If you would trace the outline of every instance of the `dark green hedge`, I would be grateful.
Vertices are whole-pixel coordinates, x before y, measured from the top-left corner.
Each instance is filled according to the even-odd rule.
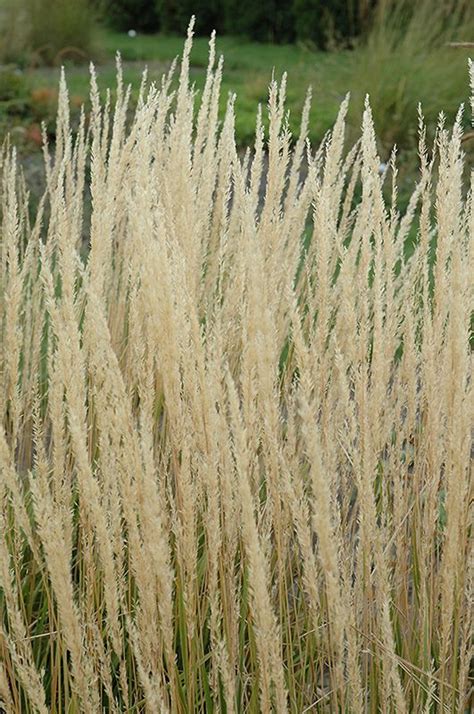
[[[160,25],[156,9],[156,0],[91,0],[99,7],[101,14],[109,25],[115,29],[122,31],[127,31],[130,29],[147,32],[154,32],[158,30]]]
[[[196,14],[196,33],[209,34],[214,29],[221,34],[241,34],[258,41],[286,42],[303,41],[323,49],[333,42],[346,44],[359,34],[364,18],[359,17],[359,8],[373,6],[377,0],[368,0],[364,4],[354,0],[280,0],[95,0],[101,3],[107,21],[118,30],[158,31],[181,34],[185,32],[191,15]]]

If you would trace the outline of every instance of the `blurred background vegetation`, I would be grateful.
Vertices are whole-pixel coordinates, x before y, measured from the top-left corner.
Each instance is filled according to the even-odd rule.
[[[114,85],[116,51],[122,52],[126,80],[133,84],[132,98],[136,99],[143,66],[148,65],[150,78],[158,78],[180,51],[190,16],[196,13],[195,42],[192,57],[192,75],[198,90],[203,86],[210,32],[215,28],[218,34],[217,50],[225,55],[222,112],[229,90],[237,93],[236,137],[241,147],[252,142],[258,101],[264,103],[273,68],[277,75],[288,70],[288,102],[291,130],[297,135],[300,113],[309,84],[313,89],[310,139],[317,143],[334,121],[340,101],[349,90],[352,96],[348,120],[350,141],[358,135],[364,98],[369,93],[380,143],[381,159],[386,161],[395,142],[403,158],[403,169],[409,177],[416,171],[417,135],[417,106],[420,101],[432,132],[441,107],[450,120],[462,102],[468,101],[467,58],[474,50],[453,48],[448,43],[474,40],[474,2],[468,0],[289,0],[171,0],[0,0],[0,136],[12,132],[23,151],[32,152],[41,146],[41,124],[44,120],[53,141],[59,65],[66,65],[73,112],[77,118],[81,104],[88,102],[88,61],[97,63],[101,88]],[[466,129],[471,120],[466,112]]]

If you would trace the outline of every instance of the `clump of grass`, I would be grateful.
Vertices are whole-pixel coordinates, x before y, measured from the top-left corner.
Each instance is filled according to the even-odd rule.
[[[366,93],[370,94],[372,111],[382,150],[387,156],[395,143],[402,149],[416,151],[417,143],[416,111],[421,101],[430,128],[434,129],[440,105],[448,112],[450,120],[454,121],[456,107],[467,98],[462,69],[467,61],[468,50],[455,50],[448,46],[451,41],[470,39],[474,33],[474,11],[472,3],[461,0],[420,0],[414,3],[409,0],[381,0],[374,12],[370,28],[354,53],[350,81],[353,103],[350,115],[351,123],[356,126]]]
[[[177,93],[170,94],[174,67],[158,86],[144,82],[132,126],[126,123],[128,96],[119,64],[115,106],[102,105],[92,71],[90,125],[71,135],[66,83],[61,80],[55,153],[45,150],[47,188],[33,223],[28,220],[27,190],[17,171],[15,153],[6,144],[0,158],[1,233],[0,250],[0,470],[0,705],[6,712],[298,712],[461,711],[468,706],[472,583],[469,559],[472,534],[469,509],[472,376],[469,342],[474,208],[472,190],[465,194],[460,112],[451,130],[441,117],[435,143],[429,149],[420,117],[420,176],[406,213],[398,213],[394,158],[391,203],[385,202],[370,105],[365,106],[360,142],[345,149],[346,99],[331,133],[316,151],[305,142],[310,101],[305,106],[299,139],[292,147],[285,116],[286,79],[269,85],[269,136],[265,138],[259,113],[254,150],[242,160],[235,147],[233,96],[221,126],[217,121],[222,62],[216,64],[212,39],[206,84],[198,105],[189,78],[190,29],[182,58]],[[84,226],[84,185],[90,162],[92,205],[90,225]],[[417,236],[411,258],[404,259],[404,243],[414,224]]]

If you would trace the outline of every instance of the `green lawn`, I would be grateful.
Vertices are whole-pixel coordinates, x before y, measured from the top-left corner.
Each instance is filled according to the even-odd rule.
[[[333,123],[341,100],[347,90],[343,76],[349,65],[350,53],[315,53],[302,47],[286,45],[264,45],[229,36],[217,38],[217,52],[225,57],[221,102],[221,108],[224,109],[229,91],[237,93],[236,112],[236,132],[238,141],[242,146],[253,140],[257,106],[259,102],[266,104],[268,87],[274,69],[277,79],[286,70],[288,74],[288,105],[291,129],[297,131],[307,89],[310,85],[313,90],[313,104],[311,116],[311,139],[318,140]],[[182,53],[183,37],[139,35],[132,39],[125,34],[101,30],[97,40],[98,53],[96,62],[100,88],[113,87],[115,82],[115,53],[119,51],[123,59],[125,80],[131,83],[136,95],[144,65],[148,66],[150,79],[159,79],[174,57]],[[24,69],[24,87],[27,92],[39,98],[39,104],[54,104],[54,92],[58,83],[59,72],[57,68]],[[89,78],[85,67],[66,63],[68,85],[75,104],[87,99]],[[192,74],[198,90],[203,87],[208,55],[208,38],[195,38],[191,59]],[[42,108],[47,115],[47,108],[39,106],[31,116],[41,118]],[[17,121],[24,119],[19,111]],[[14,110],[11,123],[15,123]]]
[[[266,103],[269,84],[273,68],[278,79],[285,70],[288,74],[288,107],[290,111],[290,123],[293,129],[297,130],[307,88],[312,86],[314,98],[311,119],[311,137],[318,140],[334,121],[340,102],[349,87],[341,88],[341,76],[350,59],[349,53],[333,53],[315,52],[293,45],[264,45],[232,37],[217,38],[217,54],[224,54],[224,68],[222,102],[224,107],[229,92],[237,93],[236,120],[237,139],[244,144],[253,139],[257,103]],[[182,38],[157,36],[132,38],[115,33],[106,33],[103,45],[110,57],[118,48],[125,62],[138,61],[141,65],[145,61],[166,63],[182,50]],[[195,72],[197,88],[202,87],[208,55],[208,39],[198,37],[194,43],[191,62]]]

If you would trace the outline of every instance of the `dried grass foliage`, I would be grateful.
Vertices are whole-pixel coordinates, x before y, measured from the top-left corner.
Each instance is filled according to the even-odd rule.
[[[144,80],[140,102],[130,126],[127,121],[128,92],[118,71],[116,101],[101,103],[94,73],[91,79],[92,114],[74,138],[69,129],[67,89],[62,79],[54,156],[45,148],[48,188],[32,222],[14,151],[5,146],[0,159],[1,232],[0,251],[0,501],[0,705],[7,712],[400,712],[462,711],[469,706],[473,576],[471,475],[472,373],[469,334],[473,303],[474,183],[463,161],[461,115],[450,130],[440,121],[434,146],[427,148],[420,113],[420,174],[407,213],[399,216],[396,206],[396,163],[381,177],[370,107],[367,102],[359,144],[348,151],[344,145],[345,100],[332,132],[315,152],[305,141],[309,103],[304,111],[300,138],[293,144],[286,125],[284,80],[270,84],[268,144],[259,113],[254,150],[241,159],[234,143],[234,97],[230,97],[223,125],[217,123],[222,61],[216,62],[212,40],[206,86],[198,100],[189,81],[190,30],[174,92],[172,70],[157,87]],[[92,209],[87,255],[82,251],[84,188],[90,170]],[[417,225],[414,255],[404,259],[404,243]],[[391,200],[384,199],[383,184],[392,180]]]

